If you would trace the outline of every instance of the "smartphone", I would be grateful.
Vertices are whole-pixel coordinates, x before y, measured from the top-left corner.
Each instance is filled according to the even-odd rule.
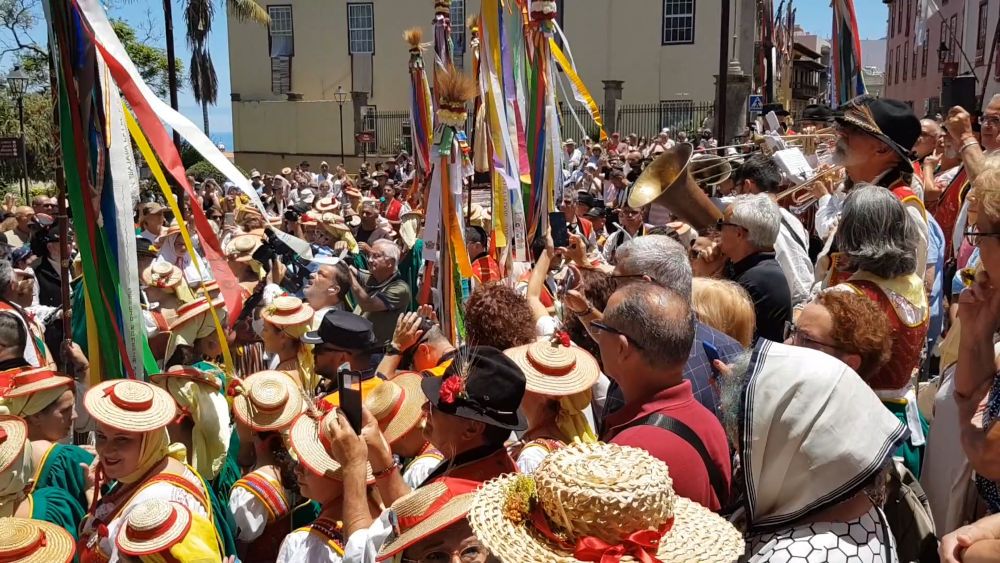
[[[235,225],[235,213],[231,212],[227,212],[229,213],[225,213],[224,217],[223,226],[231,226]]]
[[[713,375],[717,377],[718,375],[713,366],[714,360],[721,360],[721,357],[718,348],[713,344],[704,340],[702,343],[703,349],[707,357],[708,357],[709,365],[712,369]]]
[[[569,234],[565,215],[560,211],[549,213],[549,221],[553,243],[556,248],[569,246]]]
[[[345,370],[340,372],[338,380],[338,389],[340,409],[344,414],[352,428],[357,434],[361,434],[362,424],[362,405],[361,374],[357,371]]]

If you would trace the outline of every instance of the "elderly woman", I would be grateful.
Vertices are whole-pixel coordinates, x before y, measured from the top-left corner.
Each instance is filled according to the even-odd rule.
[[[187,455],[182,446],[170,443],[167,427],[177,416],[177,406],[169,393],[151,384],[135,380],[116,379],[104,382],[92,388],[84,397],[84,405],[97,424],[96,445],[98,460],[95,474],[102,479],[95,485],[102,494],[81,525],[81,561],[115,561],[120,559],[115,539],[131,511],[144,502],[155,499],[177,502],[203,517],[213,519],[208,489],[201,477],[183,461]]]
[[[1000,512],[1000,423],[1000,376],[996,367],[994,337],[1000,325],[1000,250],[1000,159],[994,157],[987,160],[987,169],[975,180],[972,203],[976,208],[976,227],[968,229],[967,234],[980,252],[981,266],[973,285],[960,295],[958,318],[961,325],[961,337],[954,383],[954,396],[959,409],[959,428],[963,449],[976,475],[976,484],[991,513]],[[973,419],[985,398],[985,405],[981,425],[974,424]]]
[[[314,313],[313,309],[300,299],[292,296],[279,296],[269,305],[264,308],[261,314],[263,325],[261,332],[265,352],[270,355],[268,369],[282,371],[289,374],[307,395],[312,396],[319,382],[313,361],[312,346],[301,341],[302,337],[311,329]]]
[[[755,315],[751,298],[744,288],[732,281],[709,278],[695,277],[692,281],[692,306],[696,312],[700,321],[731,337],[746,348],[751,346],[755,327]]]
[[[38,368],[22,371],[14,375],[0,402],[0,414],[22,417],[27,424],[34,465],[36,469],[32,490],[53,487],[61,489],[76,500],[82,514],[89,507],[93,497],[93,488],[80,464],[89,466],[94,458],[93,454],[77,446],[59,443],[71,434],[76,416],[73,379],[47,368]]]
[[[791,554],[794,560],[846,561],[863,551],[871,554],[860,562],[895,563],[894,542],[885,515],[873,497],[878,497],[885,478],[883,469],[906,432],[906,426],[880,405],[879,400],[864,381],[844,363],[818,351],[760,340],[753,351],[742,356],[722,378],[721,409],[725,428],[741,460],[744,473],[742,499],[749,562],[788,560]]]
[[[187,249],[178,224],[173,223],[159,241],[159,255],[153,262],[165,262],[176,266],[181,269],[189,286],[196,289],[202,284],[213,279],[211,271],[205,259],[196,253],[193,260]]]
[[[834,289],[854,292],[870,298],[888,318],[891,331],[892,345],[890,358],[883,368],[867,381],[884,401],[906,401],[913,404],[911,408],[915,411],[916,399],[911,386],[912,372],[918,366],[928,326],[928,304],[922,278],[916,274],[916,236],[906,210],[891,192],[878,186],[862,185],[855,187],[845,201],[835,240],[846,261],[847,268],[853,272],[847,280]]]
[[[21,418],[9,415],[0,415],[0,518],[12,517],[27,518],[49,522],[65,529],[76,537],[77,525],[86,513],[79,503],[67,492],[56,486],[48,487],[33,487],[31,481],[36,472],[36,468],[31,441],[27,438],[27,429],[25,421]],[[2,546],[0,548],[0,561],[20,561],[20,559],[4,559]]]

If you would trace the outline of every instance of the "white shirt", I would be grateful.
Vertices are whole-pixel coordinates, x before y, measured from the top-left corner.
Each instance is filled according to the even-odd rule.
[[[262,535],[268,522],[268,511],[264,504],[255,496],[241,487],[233,487],[229,499],[229,510],[233,515],[237,528],[237,539],[244,542],[252,542]]]
[[[282,541],[276,561],[278,563],[298,563],[302,562],[317,563],[341,563],[345,560],[331,548],[325,538],[316,533],[312,533],[307,529],[299,529],[291,533]]]
[[[779,209],[784,220],[780,227],[778,237],[774,245],[776,258],[788,282],[792,300],[792,307],[809,299],[814,280],[814,267],[808,253],[809,238],[805,229],[799,220],[791,213],[783,208]]]

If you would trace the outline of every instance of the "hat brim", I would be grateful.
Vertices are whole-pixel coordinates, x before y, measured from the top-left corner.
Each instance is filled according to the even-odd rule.
[[[457,400],[455,405],[440,405],[440,389],[446,377],[426,377],[421,382],[421,388],[424,394],[436,410],[458,417],[481,422],[494,426],[515,431],[521,431],[527,429],[527,421],[519,407],[514,413],[500,417],[495,417],[479,412]]]
[[[69,390],[74,389],[74,380],[68,377],[53,375],[42,380],[9,389],[3,396],[7,398],[21,397],[39,392],[64,386]]]
[[[301,337],[300,342],[308,344],[321,344],[324,342],[317,331],[308,331]]]
[[[415,544],[433,535],[465,518],[475,498],[475,493],[471,492],[456,496],[449,500],[426,519],[409,528],[393,538],[379,549],[376,561],[383,561],[401,552]]]
[[[319,435],[320,429],[319,425],[321,421],[313,418],[309,413],[303,412],[296,417],[289,428],[289,442],[291,447],[295,452],[300,463],[304,464],[309,471],[327,478],[342,479],[342,465],[332,458],[320,440]],[[366,473],[366,482],[373,483],[374,477],[369,463]]]
[[[401,388],[404,394],[403,402],[398,411],[391,418],[382,430],[385,439],[391,445],[417,427],[423,418],[422,404],[426,399],[420,386],[424,376],[412,373],[404,373],[390,380]]]
[[[217,391],[221,390],[222,385],[218,378],[207,374],[203,376],[197,376],[193,374],[185,372],[163,372],[149,375],[150,382],[159,385],[164,384],[169,378],[185,379],[208,386]]]
[[[116,539],[116,544],[119,550],[127,555],[134,557],[140,557],[160,553],[183,540],[191,526],[192,515],[188,510],[180,509],[171,502],[171,507],[177,515],[170,527],[155,536],[141,540],[128,538],[128,526],[127,522],[122,523]]]
[[[22,457],[23,449],[26,445],[27,431],[26,423],[22,418],[11,415],[0,415],[0,430],[6,431],[6,439],[0,443],[0,472],[6,471],[16,461]]]
[[[573,557],[573,552],[559,547],[534,530],[529,522],[516,523],[505,516],[509,489],[515,482],[517,475],[505,475],[489,481],[478,491],[468,516],[474,534],[491,553],[505,561],[552,561],[571,562],[582,561]],[[693,561],[735,561],[745,552],[745,543],[739,531],[724,519],[698,504],[683,497],[674,496],[674,524],[660,540],[656,558],[664,563],[677,563]]]
[[[136,381],[130,383],[147,385],[151,392],[151,402],[147,408],[140,410],[128,410],[119,406],[113,401],[109,388],[122,383],[131,382],[128,380],[118,379],[103,382],[91,388],[84,397],[84,405],[90,415],[99,422],[120,430],[132,432],[149,432],[167,426],[176,416],[177,406],[172,396],[166,391],[152,384]]]
[[[237,396],[233,399],[232,408],[233,414],[242,422],[255,431],[275,431],[287,428],[293,421],[306,407],[297,384],[287,372],[269,370],[253,374],[243,381],[243,386],[248,392]],[[265,383],[265,378],[282,385],[286,386],[287,400],[280,408],[268,411],[257,410],[253,407],[249,394],[252,386]]]
[[[42,520],[16,517],[9,517],[1,519],[4,523],[0,530],[6,542],[16,545],[32,538],[37,538],[37,530],[43,534],[45,541],[39,545],[29,554],[15,559],[19,563],[68,563],[73,560],[76,551],[74,538],[64,529],[57,525]]]
[[[858,129],[864,133],[877,139],[893,149],[900,157],[900,158],[908,163],[911,160],[912,152],[909,148],[905,148],[883,133],[871,131],[868,126],[845,115],[840,115],[835,118],[836,123],[843,125],[848,125]]]
[[[528,344],[506,350],[505,354],[510,358],[520,367],[526,378],[526,391],[541,395],[555,397],[570,396],[591,389],[598,379],[600,372],[598,364],[593,357],[579,349],[572,349],[576,359],[576,364],[572,370],[564,375],[552,376],[540,373],[537,368],[532,365],[527,356],[530,348],[536,344]]]

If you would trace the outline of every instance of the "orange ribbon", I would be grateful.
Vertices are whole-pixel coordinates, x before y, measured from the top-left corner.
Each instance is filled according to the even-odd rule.
[[[610,544],[596,537],[588,536],[578,539],[575,545],[568,543],[553,532],[546,516],[539,504],[531,513],[531,523],[542,535],[568,550],[573,549],[573,557],[579,560],[598,563],[619,563],[623,557],[628,556],[642,563],[664,563],[656,557],[661,539],[673,527],[674,519],[670,518],[657,530],[645,530],[633,532],[618,544]]]

